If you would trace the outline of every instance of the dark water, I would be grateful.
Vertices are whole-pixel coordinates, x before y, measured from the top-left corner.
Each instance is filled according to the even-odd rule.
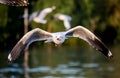
[[[41,47],[41,45],[37,46],[35,47],[37,48],[30,47],[29,52],[29,68],[28,73],[30,77],[31,78],[120,78],[120,57],[119,50],[120,52],[119,46],[114,46],[111,48],[110,48],[114,56],[113,59],[107,59],[103,54],[98,51],[97,51],[89,46],[75,47],[71,46],[66,46],[64,45],[56,47],[50,44],[51,45],[47,44]],[[0,53],[0,78],[24,78],[24,74],[23,57],[23,52],[21,55],[18,59],[14,60],[16,61],[10,65],[9,66],[6,62],[8,53],[8,51],[6,51]]]

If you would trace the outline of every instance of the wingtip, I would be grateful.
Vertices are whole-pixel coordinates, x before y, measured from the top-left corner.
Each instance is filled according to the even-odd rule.
[[[12,62],[12,58],[10,53],[8,56],[8,61],[7,61],[10,65]]]
[[[108,53],[108,57],[111,59],[113,56],[110,50]]]

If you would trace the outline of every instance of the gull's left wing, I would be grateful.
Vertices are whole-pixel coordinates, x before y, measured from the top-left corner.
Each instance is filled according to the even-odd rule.
[[[27,6],[29,4],[28,1],[29,0],[0,0],[0,3],[12,6]]]
[[[91,46],[97,50],[101,51],[105,56],[110,58],[111,56],[112,58],[112,53],[111,53],[109,49],[108,51],[108,48],[103,44],[101,40],[96,37],[93,33],[84,27],[82,26],[79,26],[75,27],[67,31],[66,32],[66,37],[77,37],[82,39],[89,43]]]

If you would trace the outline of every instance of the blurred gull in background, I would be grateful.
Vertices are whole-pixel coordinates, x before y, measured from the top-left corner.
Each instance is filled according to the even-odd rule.
[[[59,14],[55,14],[54,17],[56,19],[63,21],[64,25],[66,30],[70,29],[71,27],[70,23],[72,19],[70,16],[63,14],[57,13]]]
[[[54,10],[57,8],[54,6],[46,8],[39,12],[40,11],[33,12],[29,17],[29,24],[32,20],[37,23],[46,24],[47,22],[47,20],[45,20],[45,17]],[[27,15],[22,16],[25,17]]]

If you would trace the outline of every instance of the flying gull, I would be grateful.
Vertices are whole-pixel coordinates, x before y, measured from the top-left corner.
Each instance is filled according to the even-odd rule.
[[[63,44],[62,43],[66,40],[64,39],[68,39],[70,37],[76,37],[82,39],[90,44],[92,47],[101,52],[107,57],[109,58],[112,57],[112,53],[107,48],[101,40],[96,37],[93,33],[84,27],[82,26],[77,26],[75,27],[68,30],[69,31],[59,32],[51,33],[38,28],[36,28],[30,31],[23,36],[14,47],[8,56],[8,62],[10,63],[14,61],[20,54],[20,52],[30,45],[33,42],[38,41],[53,42],[57,45]]]
[[[12,6],[27,6],[29,4],[28,1],[29,0],[0,0],[0,3]]]
[[[59,20],[63,21],[64,25],[66,30],[70,29],[71,27],[70,23],[72,19],[70,16],[63,14],[58,13],[54,15],[54,18]]]
[[[56,7],[54,6],[50,7],[49,7],[42,10],[40,12],[38,11],[32,13],[29,18],[29,24],[32,20],[37,23],[46,24],[47,22],[47,20],[45,20],[45,17],[54,10],[55,10]]]

